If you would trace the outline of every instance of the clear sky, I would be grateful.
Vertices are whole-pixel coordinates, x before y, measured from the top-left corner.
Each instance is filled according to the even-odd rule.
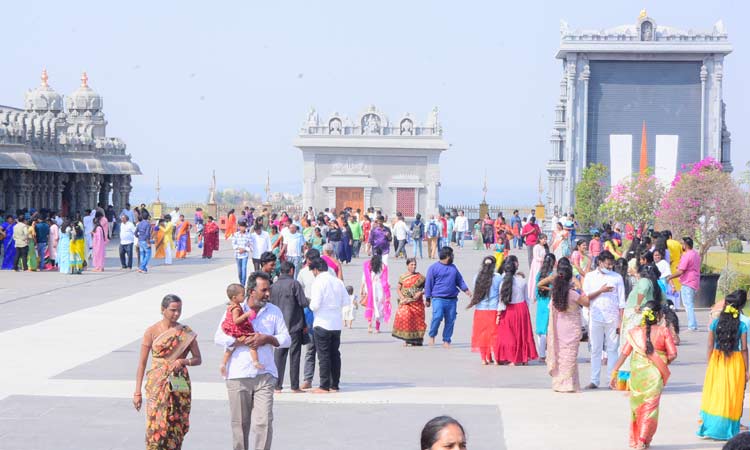
[[[23,106],[23,92],[38,85],[41,69],[47,67],[51,86],[66,96],[78,86],[81,71],[88,71],[89,85],[103,95],[109,135],[123,138],[145,174],[134,179],[136,200],[151,201],[158,168],[164,202],[204,198],[212,169],[216,169],[219,187],[245,187],[259,192],[270,168],[273,190],[301,192],[302,154],[290,144],[312,105],[324,118],[335,111],[353,118],[372,103],[393,119],[408,111],[423,121],[434,105],[439,107],[445,137],[453,147],[443,154],[441,201],[480,202],[483,171],[488,170],[488,202],[523,205],[536,200],[537,181],[551,152],[549,141],[561,73],[561,63],[553,57],[559,44],[559,23],[562,18],[573,28],[604,28],[636,22],[641,7],[659,24],[685,29],[710,30],[717,19],[724,19],[734,51],[725,61],[724,91],[734,166],[741,171],[750,157],[750,130],[745,125],[750,112],[750,89],[744,81],[750,72],[750,27],[745,23],[750,14],[747,2],[675,0],[629,1],[489,1],[385,0],[377,1],[261,1],[152,1],[106,2],[46,1],[4,2],[2,69],[0,104]]]

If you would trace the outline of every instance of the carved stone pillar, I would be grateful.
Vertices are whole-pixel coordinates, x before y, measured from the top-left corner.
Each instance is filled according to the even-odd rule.
[[[372,187],[364,187],[364,206],[363,204],[364,211],[367,211],[372,205]]]
[[[123,205],[121,201],[121,175],[112,175],[112,203],[119,220],[119,213],[123,210]]]
[[[705,132],[706,124],[705,119],[706,111],[706,82],[708,75],[707,67],[704,63],[700,68],[701,91],[701,104],[700,127],[700,149],[701,159],[704,159],[706,157],[705,152]]]
[[[587,168],[587,134],[588,112],[588,97],[590,73],[590,67],[586,63],[581,74],[581,78],[584,84],[583,101],[583,114],[582,118],[583,124],[582,142],[581,155],[581,165],[576,178],[579,180],[583,169]]]
[[[334,187],[328,187],[327,190],[327,198],[328,196],[327,207],[330,208],[335,208],[336,206],[336,188]]]
[[[717,161],[721,161],[722,157],[721,152],[721,142],[722,120],[721,114],[723,69],[723,57],[719,56],[715,56],[713,79],[714,78],[713,118],[712,138],[713,144],[710,149],[711,154]]]
[[[54,208],[57,212],[58,211],[62,210],[63,205],[62,198],[62,194],[65,186],[63,178],[64,178],[63,174],[57,174],[54,187],[55,191]]]
[[[123,202],[123,206],[126,204],[130,203],[130,195],[132,190],[131,177],[130,175],[124,175],[122,181],[122,188],[121,201]]]

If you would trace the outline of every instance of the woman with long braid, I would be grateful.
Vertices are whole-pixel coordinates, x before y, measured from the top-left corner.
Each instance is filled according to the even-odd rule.
[[[556,257],[554,253],[547,253],[544,258],[542,265],[535,279],[530,281],[536,286],[536,294],[534,300],[536,307],[535,334],[538,339],[538,351],[540,358],[540,362],[544,363],[546,358],[547,338],[547,334],[549,319],[550,289],[546,286],[539,286],[539,281],[551,275],[555,267],[556,261]]]
[[[612,372],[610,386],[615,389],[618,371],[627,358],[631,357],[631,374],[628,384],[630,395],[631,421],[629,442],[632,449],[644,449],[649,447],[657,428],[661,393],[670,376],[668,365],[677,357],[677,350],[671,334],[667,328],[658,324],[662,318],[662,308],[660,302],[651,300],[641,306],[641,325],[631,330],[624,336],[626,343]]]
[[[510,255],[503,264],[503,278],[500,290],[500,295],[497,310],[496,322],[498,326],[495,347],[495,354],[498,364],[507,363],[514,365],[520,364],[525,365],[530,361],[538,358],[534,340],[528,305],[527,284],[521,275],[517,276],[518,260],[515,255]]]
[[[483,365],[488,365],[494,362],[492,354],[497,332],[496,313],[498,307],[500,286],[503,276],[495,272],[496,259],[492,256],[486,256],[483,260],[478,274],[475,280],[472,299],[467,308],[475,307],[471,343],[472,352],[479,352]]]

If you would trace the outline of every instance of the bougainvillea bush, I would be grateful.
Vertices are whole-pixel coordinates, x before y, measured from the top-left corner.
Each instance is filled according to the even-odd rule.
[[[629,179],[612,186],[610,193],[606,198],[600,209],[604,217],[615,222],[629,223],[639,230],[643,230],[646,226],[654,223],[655,213],[658,209],[666,189],[662,183],[654,176],[649,174],[641,175],[636,174]]]

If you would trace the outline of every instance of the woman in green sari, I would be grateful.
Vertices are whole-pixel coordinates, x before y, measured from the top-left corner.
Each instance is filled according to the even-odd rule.
[[[483,236],[481,230],[480,222],[476,221],[473,227],[473,234],[474,250],[480,250],[484,249]]]
[[[39,219],[33,219],[28,227],[28,233],[29,237],[28,244],[28,254],[27,258],[28,270],[33,271],[37,271],[39,267],[38,259],[36,249],[36,232],[35,225],[38,223]]]
[[[640,309],[641,324],[623,335],[625,344],[613,371],[610,386],[614,389],[617,383],[617,374],[619,369],[629,356],[631,360],[631,375],[628,384],[630,392],[631,421],[629,442],[632,449],[644,449],[649,447],[657,428],[661,393],[668,380],[670,373],[668,366],[677,356],[677,350],[671,333],[666,327],[657,325],[662,318],[661,304],[657,301],[649,301]]]

